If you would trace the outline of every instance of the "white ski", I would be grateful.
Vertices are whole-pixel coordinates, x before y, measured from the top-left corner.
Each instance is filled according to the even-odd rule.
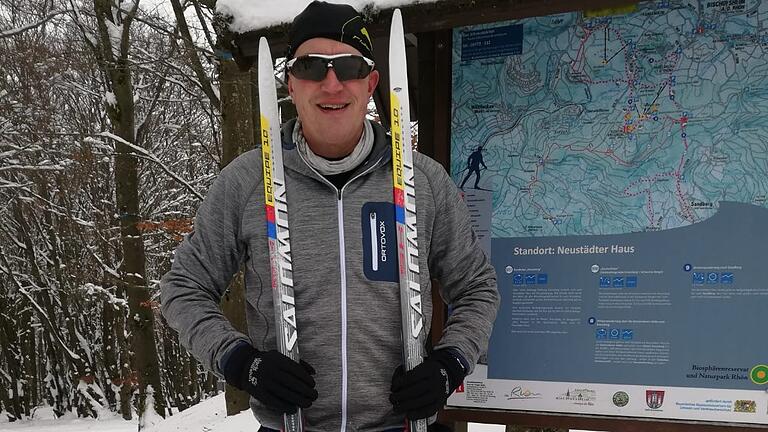
[[[278,351],[299,363],[299,354],[297,342],[297,326],[294,296],[293,276],[288,219],[288,213],[280,131],[280,119],[276,92],[273,61],[267,39],[262,37],[259,44],[258,61],[258,75],[263,173],[265,193],[265,202],[272,282]],[[303,432],[303,427],[301,410],[298,406],[294,414],[284,414],[284,432]]]
[[[395,9],[392,19],[390,36],[389,57],[392,147],[394,194],[396,216],[402,326],[403,357],[406,370],[411,370],[423,361],[424,353],[424,320],[422,308],[422,295],[420,285],[414,174],[410,121],[410,110],[408,88],[405,43],[401,13],[399,9]],[[408,419],[406,429],[413,432],[427,432],[427,419],[412,420]]]

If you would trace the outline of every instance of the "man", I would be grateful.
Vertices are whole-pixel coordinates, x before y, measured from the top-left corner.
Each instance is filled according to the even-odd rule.
[[[476,175],[474,184],[474,188],[478,190],[478,184],[481,176],[480,171],[480,165],[482,165],[484,169],[487,169],[482,156],[483,147],[479,146],[476,150],[472,152],[468,158],[467,163],[467,168],[468,172],[459,186],[463,191],[464,185],[469,178],[474,172]]]
[[[351,6],[312,2],[294,21],[289,37],[288,87],[299,117],[283,126],[283,154],[286,176],[299,350],[302,360],[299,364],[275,351],[276,344],[265,217],[260,149],[245,153],[223,170],[197,213],[194,232],[178,247],[172,269],[162,280],[162,310],[170,325],[179,331],[182,343],[209,369],[224,377],[229,383],[252,394],[251,407],[264,430],[281,429],[283,413],[302,407],[307,430],[369,431],[402,430],[406,416],[411,419],[426,418],[435,414],[473,366],[486,347],[499,302],[495,274],[470,227],[468,212],[450,178],[437,163],[420,154],[414,154],[421,286],[425,326],[429,325],[432,309],[430,293],[432,278],[439,280],[443,298],[454,307],[441,339],[419,367],[405,374],[402,369],[401,325],[394,220],[390,139],[382,126],[365,119],[368,102],[380,76],[373,67],[371,43],[361,18]],[[248,336],[237,332],[220,313],[217,303],[241,263],[245,262]]]

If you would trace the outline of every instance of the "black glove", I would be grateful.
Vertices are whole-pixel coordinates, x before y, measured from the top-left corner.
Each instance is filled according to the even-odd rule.
[[[405,374],[402,366],[398,367],[392,378],[390,401],[396,413],[404,413],[408,419],[413,420],[429,417],[437,412],[445,403],[450,394],[460,385],[466,374],[463,363],[451,349],[444,349],[435,351],[423,361],[424,362]]]
[[[241,344],[235,348],[222,368],[227,382],[237,388],[246,392],[267,406],[284,413],[296,413],[296,407],[308,408],[318,396],[315,386],[315,382],[312,376],[316,371],[305,361],[298,363],[275,350],[261,352],[246,344]]]

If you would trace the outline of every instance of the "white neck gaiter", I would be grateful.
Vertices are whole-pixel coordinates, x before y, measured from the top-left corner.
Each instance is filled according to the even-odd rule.
[[[303,134],[300,120],[297,119],[296,123],[293,129],[292,138],[299,151],[311,167],[315,168],[321,175],[331,175],[338,174],[350,171],[358,167],[367,158],[373,147],[374,135],[372,127],[368,120],[364,120],[364,130],[359,142],[355,147],[352,153],[339,160],[329,160],[314,153],[309,146]]]

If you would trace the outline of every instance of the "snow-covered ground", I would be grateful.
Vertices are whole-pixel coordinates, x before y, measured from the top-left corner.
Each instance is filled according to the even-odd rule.
[[[247,411],[227,418],[225,409],[224,394],[204,401],[191,408],[159,422],[151,432],[256,432],[259,425],[251,413]],[[32,420],[9,423],[4,415],[0,419],[0,432],[137,432],[137,421],[126,421],[117,416],[109,416],[97,419],[79,419],[73,416],[55,419],[51,410],[38,410]],[[469,432],[503,432],[505,426],[469,423]]]

